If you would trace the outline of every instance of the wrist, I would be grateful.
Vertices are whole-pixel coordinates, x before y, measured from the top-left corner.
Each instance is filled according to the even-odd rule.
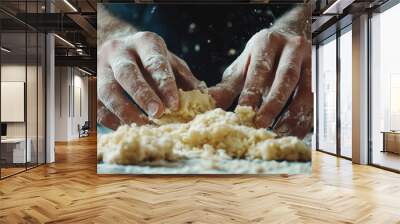
[[[276,22],[270,29],[271,31],[275,31],[283,34],[287,34],[297,36],[303,36],[307,38],[307,39],[311,39],[311,35],[310,31],[311,27],[311,10],[308,3],[302,6],[296,7],[276,21]]]
[[[98,29],[97,35],[97,42],[98,46],[100,46],[106,42],[106,41],[116,39],[120,39],[126,36],[131,35],[137,32],[137,30],[129,24],[116,18],[107,11],[102,4],[99,4],[98,11],[99,16],[98,19],[97,25]]]

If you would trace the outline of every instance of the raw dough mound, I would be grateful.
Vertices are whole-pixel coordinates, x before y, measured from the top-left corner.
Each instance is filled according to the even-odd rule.
[[[126,125],[121,127],[115,132],[103,135],[99,138],[98,149],[98,159],[106,163],[125,164],[136,164],[147,161],[162,160],[173,160],[185,158],[202,158],[206,155],[213,158],[222,151],[229,157],[234,158],[260,159],[264,160],[311,161],[311,151],[303,142],[295,137],[287,137],[276,139],[276,134],[265,129],[255,129],[253,122],[255,114],[251,107],[239,107],[233,112],[227,112],[219,108],[215,109],[213,100],[208,95],[196,90],[189,92],[180,91],[181,107],[177,113],[166,114],[161,118],[159,123],[171,123],[158,126],[154,125],[138,126],[134,124],[130,126]],[[203,156],[196,152],[206,152]]]
[[[304,142],[295,137],[284,137],[282,138],[259,142],[255,147],[249,150],[248,155],[251,158],[256,158],[266,160],[271,160],[284,161],[282,160],[291,161],[311,161],[311,154],[310,150],[308,146],[306,146]]]
[[[215,103],[212,97],[206,93],[202,93],[200,90],[184,91],[180,89],[179,91],[180,105],[178,111],[171,112],[168,108],[160,119],[152,119],[153,122],[159,125],[174,123],[185,123],[192,120],[196,115],[206,112],[215,108]]]
[[[117,131],[109,134],[103,135],[98,139],[97,154],[98,160],[106,163],[121,164],[126,165],[139,163],[144,161],[163,160],[174,160],[178,157],[173,153],[174,142],[169,136],[160,131],[156,128],[148,126],[139,126],[132,124],[131,126],[125,125],[119,127]]]
[[[240,117],[244,114],[222,111],[224,110],[218,108],[197,116],[194,120],[183,126],[179,131],[174,133],[174,138],[179,139],[179,143],[183,145],[182,148],[198,150],[202,150],[205,146],[213,150],[224,149],[229,156],[236,158],[244,158],[250,148],[255,147],[257,143],[265,140],[272,139],[277,135],[264,129],[257,129],[245,125],[253,118],[245,117]],[[242,111],[252,109],[248,107],[246,108],[242,108]]]

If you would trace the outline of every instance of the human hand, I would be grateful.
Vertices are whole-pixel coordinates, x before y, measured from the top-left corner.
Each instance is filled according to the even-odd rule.
[[[132,35],[117,39],[110,40],[104,43],[99,50],[98,55],[98,123],[110,128],[115,129],[121,124],[125,124],[136,123],[140,125],[148,123],[148,116],[155,117],[160,117],[167,107],[173,111],[177,110],[179,107],[178,87],[184,90],[188,90],[205,87],[203,82],[196,79],[185,62],[181,59],[169,51],[163,39],[155,33],[149,32],[139,32]]]
[[[310,131],[313,121],[313,99],[311,87],[311,44],[306,38],[300,35],[288,34],[277,31],[273,29],[264,29],[254,35],[248,42],[244,50],[241,54],[225,71],[221,82],[217,86],[209,88],[209,93],[213,96],[218,106],[225,109],[229,107],[240,93],[238,105],[251,106],[257,113],[255,120],[256,127],[263,128],[271,127],[276,120],[276,125],[273,127],[274,131],[281,135],[293,135],[302,138]]]

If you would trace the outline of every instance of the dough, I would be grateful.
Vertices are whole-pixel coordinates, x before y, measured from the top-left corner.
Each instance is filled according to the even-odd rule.
[[[199,157],[204,158],[218,156],[222,150],[224,155],[236,159],[250,159],[298,161],[311,161],[311,151],[302,141],[295,137],[276,138],[276,134],[265,129],[256,129],[253,124],[255,113],[251,107],[239,107],[233,112],[228,112],[218,108],[213,110],[214,103],[210,96],[196,90],[188,92],[180,91],[181,106],[178,112],[167,114],[157,121],[160,126],[152,125],[138,126],[134,124],[122,126],[114,132],[100,136],[98,144],[98,160],[108,163],[129,165],[148,161],[163,160],[171,161],[188,158]],[[205,152],[200,154],[194,151]],[[189,121],[193,116],[193,120]]]
[[[173,112],[168,109],[165,112],[162,117],[158,119],[152,118],[151,119],[155,124],[162,125],[172,123],[185,123],[192,120],[197,115],[213,109],[215,108],[215,103],[212,97],[210,97],[207,93],[203,93],[199,90],[194,90],[185,92],[180,89],[179,92],[180,103],[178,111]]]
[[[174,142],[171,138],[171,136],[167,135],[155,127],[147,126],[142,126],[140,127],[133,124],[131,126],[125,125],[118,128],[115,132],[101,136],[98,140],[97,153],[99,161],[103,161],[107,163],[122,164],[135,164],[143,161],[164,160],[173,160],[177,158],[173,151]]]

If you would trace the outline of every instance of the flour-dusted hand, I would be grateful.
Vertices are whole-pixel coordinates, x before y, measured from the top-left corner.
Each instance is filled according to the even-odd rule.
[[[156,34],[151,32],[137,32],[137,33],[114,39],[104,42],[98,53],[98,98],[100,102],[99,113],[105,118],[98,121],[105,126],[115,129],[115,124],[110,124],[118,118],[119,124],[129,124],[131,123],[144,124],[148,123],[148,116],[155,117],[160,117],[167,107],[173,111],[177,110],[179,106],[178,87],[187,90],[200,88],[202,83],[194,77],[186,63],[168,50],[164,40]]]
[[[265,128],[270,127],[277,121],[276,125],[273,127],[276,132],[282,135],[294,135],[302,138],[309,132],[312,126],[313,117],[313,99],[311,87],[311,43],[305,36],[299,32],[291,32],[278,26],[275,26],[270,29],[264,29],[253,35],[249,41],[241,54],[224,72],[222,80],[219,84],[209,90],[219,107],[226,108],[230,106],[239,95],[238,105],[245,106],[251,106],[257,113],[255,120],[256,126]]]

